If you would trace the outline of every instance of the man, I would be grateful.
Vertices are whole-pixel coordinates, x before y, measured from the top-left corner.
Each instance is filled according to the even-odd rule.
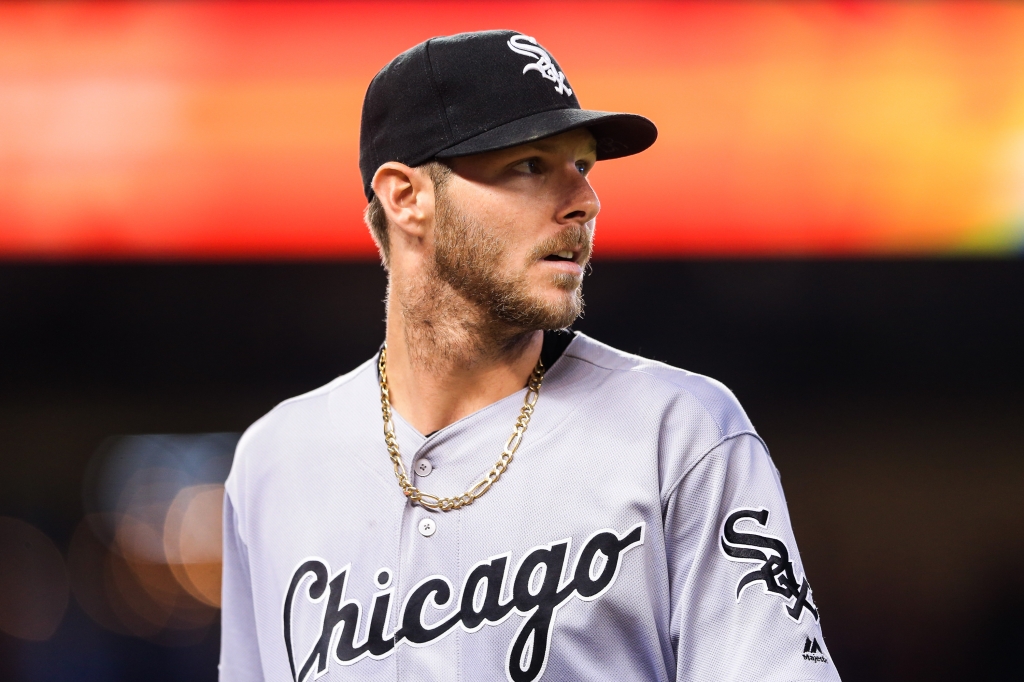
[[[581,281],[591,250],[599,201],[586,176],[597,161],[640,152],[655,141],[656,128],[641,116],[582,110],[558,63],[532,38],[507,30],[434,38],[398,56],[373,79],[364,101],[360,159],[370,227],[389,275],[386,342],[376,357],[322,388],[284,403],[254,425],[240,441],[226,494],[221,680],[230,680],[604,680],[837,680],[793,538],[777,471],[743,411],[728,390],[710,379],[623,353],[566,329],[581,312]]]

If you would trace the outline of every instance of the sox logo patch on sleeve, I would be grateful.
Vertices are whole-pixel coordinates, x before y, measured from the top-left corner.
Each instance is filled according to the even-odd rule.
[[[373,596],[365,638],[357,643],[362,624],[363,605],[345,596],[352,565],[348,564],[332,575],[328,562],[320,558],[305,559],[294,571],[283,603],[283,633],[294,682],[301,682],[327,674],[330,662],[349,666],[365,658],[381,659],[391,655],[400,644],[425,648],[450,633],[458,625],[467,633],[475,633],[485,625],[498,625],[515,613],[524,618],[507,651],[506,676],[512,682],[531,682],[543,674],[548,658],[557,610],[574,596],[585,602],[596,600],[610,589],[618,575],[623,555],[630,549],[643,544],[645,523],[639,523],[622,535],[607,528],[590,535],[575,559],[570,579],[563,582],[572,540],[568,539],[529,549],[520,559],[514,572],[510,575],[511,551],[474,564],[465,576],[456,600],[452,582],[445,575],[432,575],[415,584],[404,597],[396,629],[391,630],[392,572],[385,567],[377,571],[375,581],[380,591]],[[298,599],[319,604],[326,599],[319,622],[319,637],[314,643],[293,642],[293,616]],[[437,609],[453,606],[453,611],[439,622],[425,626],[422,612],[429,601]],[[305,652],[298,660],[300,667],[296,669],[296,653]]]
[[[805,576],[797,580],[787,546],[780,538],[764,533],[743,532],[736,527],[744,521],[747,528],[752,522],[766,529],[770,513],[768,509],[755,509],[740,509],[730,512],[723,525],[721,537],[721,548],[729,561],[759,563],[759,567],[743,575],[738,582],[735,596],[738,603],[747,587],[759,582],[763,584],[764,594],[773,594],[783,599],[785,612],[793,620],[799,624],[806,609],[817,622],[819,612],[811,600],[809,584]]]

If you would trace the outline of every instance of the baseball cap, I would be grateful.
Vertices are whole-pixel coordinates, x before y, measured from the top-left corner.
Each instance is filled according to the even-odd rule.
[[[556,60],[532,37],[509,30],[492,30],[432,38],[398,55],[372,79],[364,99],[360,135],[360,169],[366,198],[373,199],[372,178],[381,164],[394,160],[413,167],[429,161],[504,149],[578,128],[586,128],[596,137],[598,161],[636,154],[652,145],[658,135],[654,123],[641,115],[581,109],[577,96]]]

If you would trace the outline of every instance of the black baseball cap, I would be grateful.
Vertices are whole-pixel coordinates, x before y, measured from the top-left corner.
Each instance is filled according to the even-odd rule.
[[[364,99],[360,135],[360,169],[366,198],[373,199],[372,178],[381,164],[394,160],[413,167],[434,159],[451,158],[507,148],[579,128],[586,128],[596,137],[598,161],[636,154],[654,144],[658,129],[649,119],[635,114],[582,110],[576,95],[557,62],[534,38],[509,30],[493,30],[432,38],[398,55],[372,79]]]

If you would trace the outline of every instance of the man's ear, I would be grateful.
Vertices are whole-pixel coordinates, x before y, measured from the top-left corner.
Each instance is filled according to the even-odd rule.
[[[387,162],[378,168],[372,181],[372,189],[379,200],[390,224],[399,230],[401,236],[417,241],[422,240],[426,235],[433,221],[434,211],[434,189],[432,180],[427,173],[398,162]]]

